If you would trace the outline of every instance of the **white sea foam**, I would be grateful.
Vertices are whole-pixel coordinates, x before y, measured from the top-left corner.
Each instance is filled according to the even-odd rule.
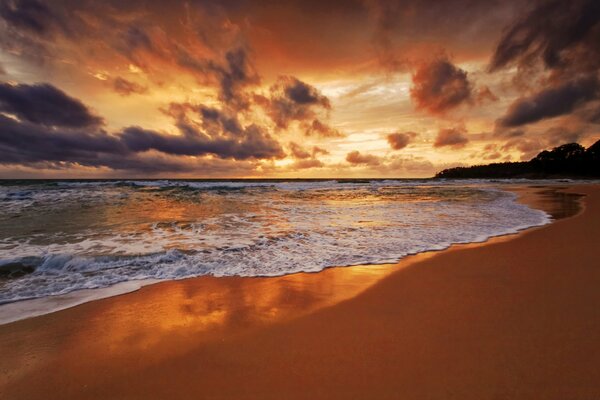
[[[304,182],[242,182],[150,181],[62,182],[49,186],[39,185],[0,187],[0,206],[5,213],[0,220],[0,270],[21,269],[26,273],[0,281],[0,303],[67,294],[77,290],[110,287],[119,283],[150,279],[169,280],[205,275],[224,276],[274,276],[300,272],[316,272],[328,267],[395,262],[409,254],[443,249],[455,243],[479,242],[497,236],[548,223],[551,218],[545,213],[517,203],[514,194],[499,190],[482,181],[455,182],[405,181],[388,180],[367,182],[330,181]]]

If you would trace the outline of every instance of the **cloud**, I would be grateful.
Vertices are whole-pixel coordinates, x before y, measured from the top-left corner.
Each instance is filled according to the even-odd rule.
[[[528,160],[536,155],[545,148],[544,144],[540,139],[536,138],[530,138],[522,137],[509,140],[501,147],[501,150],[506,151],[513,149],[515,149],[522,153],[521,156],[521,160]]]
[[[444,113],[470,100],[472,95],[472,88],[465,71],[453,65],[446,57],[442,56],[429,62],[426,62],[419,65],[412,77],[413,85],[410,90],[411,96],[418,109],[422,109],[434,114]]]
[[[330,153],[329,151],[323,148],[317,146],[313,146],[312,151],[313,157],[314,157],[320,154],[325,155],[329,155]]]
[[[526,82],[531,86],[539,85],[535,92],[528,96],[524,96],[512,103],[504,116],[497,121],[498,127],[511,127],[534,123],[550,118],[571,114],[570,122],[593,122],[593,113],[586,105],[600,99],[600,86],[598,80],[600,69],[600,2],[593,0],[575,0],[569,1],[550,0],[537,2],[520,18],[507,27],[496,48],[489,64],[489,70],[493,72],[516,65],[518,69],[517,82]]]
[[[330,153],[328,151],[317,146],[313,146],[310,151],[305,148],[294,142],[289,142],[290,155],[297,160],[289,167],[293,170],[303,169],[318,168],[324,167],[326,165],[321,161],[316,158],[320,154],[326,155]]]
[[[317,89],[295,78],[293,78],[288,80],[287,84],[283,88],[286,97],[296,104],[301,105],[308,105],[319,104],[328,109],[330,106],[328,99],[320,94]]]
[[[525,135],[526,131],[523,129],[517,128],[519,129],[513,129],[511,130],[498,128],[498,126],[497,125],[493,133],[494,138],[495,137],[502,138],[511,138],[520,137],[524,135]]]
[[[595,101],[589,103],[584,107],[577,111],[577,116],[582,120],[594,124],[600,124],[600,101]]]
[[[387,135],[387,140],[391,148],[395,150],[400,150],[406,147],[410,142],[413,139],[418,135],[414,132],[405,132],[401,133],[394,133]]]
[[[304,159],[317,157],[319,154],[326,155],[330,153],[328,151],[318,146],[313,146],[310,151],[301,146],[297,143],[293,142],[290,142],[289,146],[292,157],[303,160]]]
[[[240,110],[248,109],[250,102],[250,95],[246,92],[246,88],[259,84],[261,79],[250,58],[248,50],[244,46],[232,45],[222,57],[206,57],[196,55],[193,49],[189,50],[178,43],[168,43],[165,54],[160,56],[167,61],[174,59],[179,66],[194,74],[203,84],[216,82],[219,89],[219,100],[230,107]]]
[[[522,8],[522,2],[512,0],[488,2],[476,0],[455,0],[435,1],[413,0],[361,0],[367,10],[372,26],[367,27],[367,32],[372,32],[371,43],[381,66],[391,72],[405,69],[412,59],[422,58],[424,54],[431,54],[432,48],[439,46],[468,53],[471,58],[475,53],[488,48],[497,40],[498,32],[516,10]],[[349,24],[356,24],[356,18],[348,18]]]
[[[143,49],[151,52],[155,50],[152,40],[149,35],[142,27],[136,26],[130,26],[122,33],[122,37],[127,49],[131,52],[133,52],[139,49]]]
[[[148,88],[146,87],[120,77],[116,77],[113,82],[113,88],[116,92],[122,96],[128,96],[132,94],[143,94],[147,92]]]
[[[268,114],[278,127],[286,129],[292,121],[304,121],[314,119],[316,115],[316,111],[320,109],[327,110],[331,110],[331,105],[327,97],[320,94],[317,89],[291,76],[282,76],[278,80],[270,89],[270,100],[265,104],[269,106]]]
[[[491,90],[488,86],[482,85],[484,86],[480,86],[477,90],[476,98],[478,103],[493,102],[495,102],[499,100],[499,99]]]
[[[64,23],[52,11],[47,5],[42,2],[35,0],[5,0],[0,3],[0,17],[9,25],[17,29],[22,29],[33,33],[37,35],[49,35],[56,29],[67,30]]]
[[[179,171],[186,169],[181,165],[185,160],[178,158],[171,158],[167,156],[201,156],[212,154],[224,159],[233,159],[238,160],[280,158],[285,155],[278,143],[253,126],[246,128],[244,137],[238,140],[209,138],[201,136],[199,132],[179,135],[168,135],[136,127],[130,127],[113,135],[100,131],[88,132],[78,129],[57,129],[20,121],[0,115],[0,164],[32,164],[44,162],[55,163],[75,163],[87,166],[104,166],[117,169],[129,169],[128,165],[135,169],[147,167],[150,172],[157,169]],[[144,156],[154,151],[162,153],[162,164],[153,167],[149,162],[140,163]]]
[[[82,164],[95,165],[99,153],[105,153],[122,156],[130,152],[118,138],[109,135],[102,131],[87,132],[82,130],[74,130],[66,128],[58,129],[25,121],[18,121],[0,114],[0,163],[31,163],[44,161],[53,162],[78,162]]]
[[[12,85],[0,82],[0,112],[11,114],[22,120],[46,126],[69,127],[76,128],[96,126],[103,123],[103,119],[95,115],[80,101],[69,96],[60,90],[49,84],[38,84],[30,85],[24,84]]]
[[[219,110],[198,105],[182,104],[173,104],[165,111],[175,119],[175,124],[179,131],[177,135],[167,134],[135,126],[110,134],[101,129],[101,119],[89,113],[84,104],[50,85],[22,85],[14,86],[3,84],[0,88],[0,110],[8,115],[0,113],[0,164],[43,165],[62,166],[66,163],[86,166],[141,170],[146,167],[150,171],[179,171],[190,170],[185,165],[186,161],[199,166],[200,160],[188,158],[210,156],[222,159],[243,160],[262,160],[284,158],[285,154],[279,143],[262,128],[254,124],[242,125],[234,116],[230,116]]]
[[[420,156],[406,155],[399,155],[395,154],[390,156],[378,157],[374,155],[363,154],[358,151],[352,151],[346,155],[346,161],[353,166],[361,166],[379,174],[381,176],[389,176],[398,177],[404,175],[432,176],[440,168],[435,166],[428,160]]]
[[[596,70],[600,64],[600,55],[598,51],[598,35],[600,31],[600,3],[595,0],[574,0],[570,1],[552,0],[537,3],[528,13],[508,27],[499,42],[492,57],[489,68],[492,72],[513,64],[524,66],[530,64],[533,60],[541,59],[545,67],[552,69],[587,71]]]
[[[311,135],[330,138],[335,138],[346,137],[343,133],[336,129],[322,122],[318,119],[314,119],[311,123],[306,126],[303,125],[306,136],[311,136]]]
[[[328,117],[331,109],[331,104],[328,98],[320,93],[316,88],[291,76],[281,76],[270,89],[270,97],[254,95],[254,101],[265,109],[267,114],[279,129],[288,129],[292,123],[297,123],[306,136],[335,137],[345,137],[343,133],[322,121],[319,116]]]
[[[454,148],[460,148],[465,146],[469,141],[465,134],[466,133],[464,129],[454,128],[448,128],[444,129],[440,129],[436,138],[433,146],[437,148],[447,146]]]
[[[592,138],[598,134],[595,128],[583,125],[574,125],[572,121],[567,121],[561,126],[553,126],[547,129],[541,131],[537,130],[528,132],[522,129],[513,131],[515,133],[510,134],[506,131],[495,132],[494,137],[505,140],[502,145],[498,144],[500,150],[506,151],[511,150],[516,150],[521,152],[521,160],[528,160],[543,150],[551,147],[555,147],[567,143],[579,142],[588,138]]]
[[[392,156],[387,164],[383,166],[385,170],[392,171],[396,173],[405,174],[432,175],[436,171],[436,167],[429,161],[421,157],[407,156]]]
[[[241,92],[242,89],[250,85],[259,84],[260,78],[250,61],[248,57],[247,52],[244,48],[238,48],[236,49],[227,51],[225,55],[225,65],[221,66],[210,62],[211,69],[215,71],[218,77],[220,85],[220,97],[226,104],[235,104],[237,107],[244,108],[248,105],[246,97]]]
[[[547,142],[547,147],[555,147],[567,143],[573,143],[578,142],[583,135],[583,132],[563,127],[552,127],[547,130],[544,135]]]
[[[244,89],[261,82],[250,56],[250,49],[238,27],[225,12],[215,12],[222,6],[216,5],[182,2],[175,2],[167,9],[156,3],[142,4],[136,1],[126,4],[116,1],[97,2],[60,0],[51,3],[34,0],[7,0],[0,2],[0,17],[7,22],[0,25],[0,47],[29,61],[36,61],[45,68],[86,63],[86,59],[93,58],[95,64],[110,64],[106,69],[114,68],[124,59],[144,71],[148,80],[159,84],[163,83],[167,74],[187,73],[192,75],[200,84],[217,87],[219,99],[230,107],[244,109],[250,106]],[[54,41],[50,33],[62,33]],[[130,92],[126,87],[122,92]]]
[[[311,157],[311,153],[309,152],[301,146],[294,142],[290,142],[289,145],[290,151],[292,156],[297,159],[306,159]]]
[[[263,159],[284,158],[285,154],[280,144],[260,127],[254,124],[241,128],[239,132],[223,131],[218,135],[209,135],[199,130],[195,124],[188,120],[183,119],[176,122],[176,124],[182,134],[178,135],[168,135],[134,126],[124,129],[120,136],[127,147],[133,151],[140,152],[151,150],[156,150],[167,154],[193,156],[215,155],[221,158],[233,158],[238,160],[253,159]]]
[[[302,169],[321,168],[325,166],[325,164],[321,161],[317,159],[313,158],[310,159],[298,160],[291,165],[291,169],[297,170],[298,169]]]
[[[543,119],[559,116],[569,113],[579,106],[598,97],[600,86],[596,77],[588,77],[567,82],[554,87],[542,90],[531,96],[518,99],[511,105],[504,116],[498,120],[498,124],[503,127],[515,127],[539,121]]]
[[[376,166],[380,165],[381,161],[379,157],[372,155],[362,154],[358,151],[353,151],[348,153],[346,157],[346,161],[351,164],[361,165]]]

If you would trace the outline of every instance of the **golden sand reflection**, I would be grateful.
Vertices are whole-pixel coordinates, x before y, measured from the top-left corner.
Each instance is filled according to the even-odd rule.
[[[76,331],[67,352],[76,352],[79,346],[84,346],[101,357],[127,353],[153,351],[156,358],[169,357],[186,352],[191,348],[212,341],[224,340],[229,337],[246,334],[265,325],[283,322],[300,317],[351,298],[370,287],[400,267],[433,255],[424,254],[406,259],[399,265],[376,265],[333,268],[318,273],[303,273],[271,278],[204,277],[156,284],[128,295],[130,301],[122,302],[114,297],[88,305],[93,316],[85,329]],[[90,344],[90,335],[96,335],[96,340]]]

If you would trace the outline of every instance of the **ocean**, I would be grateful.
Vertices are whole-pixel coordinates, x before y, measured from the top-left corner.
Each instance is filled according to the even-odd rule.
[[[317,272],[329,267],[393,263],[410,254],[443,249],[453,244],[484,241],[488,238],[550,223],[550,215],[518,203],[515,194],[501,189],[505,183],[482,181],[386,180],[325,180],[293,181],[107,180],[66,181],[3,181],[0,185],[0,304],[63,294],[83,289],[107,288],[119,283],[140,280],[172,280],[205,275],[222,276],[274,276],[303,272]]]

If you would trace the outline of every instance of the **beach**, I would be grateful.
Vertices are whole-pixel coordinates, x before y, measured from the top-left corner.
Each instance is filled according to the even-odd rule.
[[[271,278],[243,277],[201,277],[153,284],[131,293],[90,302],[61,311],[0,326],[0,399],[185,399],[387,399],[592,399],[600,397],[600,254],[600,186],[570,184],[561,192],[583,194],[581,211],[572,196],[552,201],[538,194],[547,188],[513,187],[523,202],[563,218],[544,226],[474,244],[455,245],[448,249],[406,257],[396,264],[326,269],[316,273],[300,273]]]

